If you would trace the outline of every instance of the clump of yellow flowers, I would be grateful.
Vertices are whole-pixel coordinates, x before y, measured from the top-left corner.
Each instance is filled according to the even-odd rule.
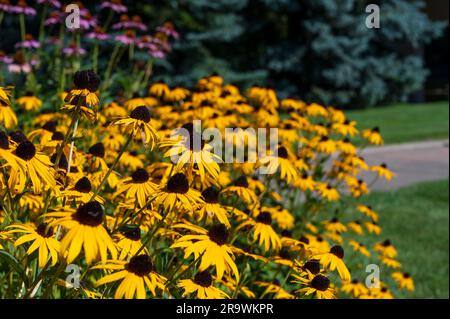
[[[194,88],[170,87],[163,82],[152,83],[147,95],[103,104],[99,90],[101,80],[94,71],[76,72],[73,88],[64,94],[60,110],[38,114],[33,118],[15,115],[21,105],[12,100],[13,88],[0,86],[0,296],[12,298],[280,298],[284,299],[354,297],[359,298],[394,298],[387,282],[379,280],[368,286],[362,276],[365,265],[376,263],[387,269],[394,269],[391,282],[407,290],[415,289],[411,276],[402,272],[393,243],[383,238],[372,248],[364,244],[367,235],[381,235],[378,213],[363,202],[371,184],[360,177],[364,171],[374,171],[380,178],[391,179],[393,174],[384,164],[369,166],[361,156],[354,140],[377,145],[384,143],[378,129],[359,131],[355,122],[347,119],[342,110],[294,99],[279,99],[273,89],[254,86],[243,92],[216,74],[200,79]],[[214,128],[223,144],[244,150],[244,161],[225,161],[215,151],[212,139],[204,136],[196,144],[193,135]],[[277,143],[261,152],[248,147],[257,137],[248,130],[276,128]],[[82,275],[80,285],[68,285],[66,268],[71,265],[78,268]],[[225,134],[228,128],[234,129],[234,135]],[[188,135],[177,134],[182,128]],[[195,121],[201,121],[200,129],[195,125]]]

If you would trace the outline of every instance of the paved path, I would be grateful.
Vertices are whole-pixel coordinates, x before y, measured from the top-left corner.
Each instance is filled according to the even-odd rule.
[[[388,190],[410,185],[415,184],[420,182],[442,180],[449,177],[449,140],[442,140],[440,141],[429,141],[369,148],[363,151],[362,155],[370,165],[376,165],[385,162],[390,169],[394,171],[396,175],[390,183],[380,179],[372,186],[371,190]],[[364,177],[367,182],[372,181],[374,174],[370,173],[366,173]]]

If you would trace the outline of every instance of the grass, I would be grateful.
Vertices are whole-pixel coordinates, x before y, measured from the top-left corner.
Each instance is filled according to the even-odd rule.
[[[448,138],[449,130],[449,101],[436,102],[421,104],[397,104],[385,107],[380,107],[363,110],[347,111],[349,119],[356,120],[360,129],[371,128],[378,126],[380,128],[386,144],[404,143],[406,142]]]
[[[381,240],[390,239],[399,252],[398,260],[403,264],[403,271],[408,272],[413,276],[417,290],[411,293],[394,289],[395,296],[402,298],[449,298],[449,181],[445,181],[423,183],[393,191],[370,194],[365,202],[373,207],[380,214],[380,224],[383,229]],[[381,239],[371,238],[367,244],[372,245]],[[383,277],[383,268],[381,268],[381,280],[390,281],[390,278]]]

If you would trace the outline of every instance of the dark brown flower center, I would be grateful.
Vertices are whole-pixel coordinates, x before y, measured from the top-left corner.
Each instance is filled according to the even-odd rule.
[[[88,178],[87,177],[83,177],[77,181],[75,185],[75,190],[79,192],[85,193],[89,193],[91,191],[92,187],[92,186]]]
[[[241,176],[234,181],[234,185],[240,187],[248,188],[249,186],[248,181],[246,176],[243,175]]]
[[[91,92],[95,92],[99,89],[100,83],[101,81],[99,76],[92,70],[82,70],[84,71],[79,71],[75,73],[74,78],[74,84],[77,89],[87,89]]]
[[[224,224],[216,224],[209,229],[208,235],[212,241],[213,241],[219,245],[223,245],[227,242],[229,234],[228,230]]]
[[[202,196],[204,200],[206,203],[215,204],[219,202],[219,192],[216,188],[212,187],[209,187],[202,192]]]
[[[140,277],[143,277],[147,275],[154,270],[154,266],[149,256],[145,254],[140,255],[132,257],[129,262],[126,266],[126,268],[128,271],[133,273]]]
[[[136,241],[140,240],[141,234],[140,228],[136,226],[134,227],[132,227],[124,231],[122,231],[122,234],[127,238],[131,240]]]
[[[46,123],[42,126],[43,129],[48,131],[50,132],[54,132],[56,131],[57,123],[56,121],[50,121]]]
[[[148,181],[150,176],[149,176],[148,172],[144,169],[137,169],[132,175],[132,179],[134,183],[144,183]]]
[[[88,151],[91,155],[102,158],[105,156],[105,148],[103,144],[101,143],[97,143],[90,147]]]
[[[272,223],[272,218],[270,213],[268,212],[262,212],[256,217],[256,221],[260,223],[262,223],[266,225],[271,225]]]
[[[90,201],[92,202],[80,205],[75,214],[75,219],[81,224],[94,227],[100,225],[103,220],[103,207],[96,201]]]
[[[287,159],[288,157],[288,153],[287,149],[283,146],[282,146],[278,148],[278,157],[280,158]]]
[[[23,141],[25,142],[21,142],[16,149],[16,155],[22,159],[27,161],[32,159],[35,155],[36,153],[36,149],[33,143],[29,141]]]
[[[61,132],[58,131],[54,132],[51,139],[55,141],[63,141],[64,139],[64,134]]]
[[[194,278],[194,283],[196,283],[196,284],[206,288],[211,286],[212,282],[212,278],[211,274],[207,271],[203,271],[197,273]]]
[[[333,246],[330,250],[330,253],[334,254],[336,256],[341,259],[344,257],[344,248],[343,250],[342,246],[336,245],[337,246]]]
[[[307,237],[303,236],[302,235],[299,239],[299,241],[305,244],[309,244],[309,239]]]
[[[145,106],[138,106],[131,112],[130,117],[134,119],[140,120],[146,123],[149,123],[151,119],[151,115],[147,107]]]
[[[311,282],[311,287],[312,287],[317,290],[322,291],[326,291],[328,288],[330,284],[330,281],[326,276],[319,274],[315,276]]]
[[[7,134],[3,132],[0,132],[0,148],[6,150],[10,149],[9,148],[9,140]]]
[[[285,248],[283,248],[279,253],[279,257],[284,258],[282,259],[290,260],[291,258],[291,256],[289,250]]]
[[[313,274],[315,275],[319,273],[320,271],[320,264],[319,260],[315,259],[313,259],[308,261],[303,265],[303,269],[308,270]]]
[[[178,173],[176,174],[170,178],[167,184],[167,190],[172,193],[184,194],[188,192],[189,190],[189,185],[188,181],[186,177],[183,173]]]
[[[22,131],[15,131],[9,134],[9,135],[11,139],[15,142],[19,144],[25,141],[27,141],[27,137],[25,135]]]
[[[41,236],[45,238],[47,238],[53,236],[53,232],[52,228],[47,228],[48,225],[44,223],[40,224],[39,224],[36,230],[37,233]]]
[[[392,245],[391,241],[388,239],[386,239],[382,244],[383,247],[388,247]]]

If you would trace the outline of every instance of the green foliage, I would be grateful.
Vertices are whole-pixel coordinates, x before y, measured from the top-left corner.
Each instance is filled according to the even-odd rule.
[[[308,101],[318,101],[339,106],[363,107],[382,103],[404,101],[409,94],[420,89],[426,78],[427,74],[420,51],[423,45],[440,34],[443,28],[442,24],[430,21],[422,11],[423,0],[387,0],[380,3],[381,29],[368,29],[365,24],[367,14],[364,8],[374,1],[346,0],[307,0],[303,1],[285,0],[222,0],[218,1],[196,0],[173,0],[169,1],[156,1],[147,10],[154,19],[172,19],[183,36],[169,59],[170,64],[159,70],[158,75],[174,84],[192,84],[195,78],[215,72],[221,73],[227,81],[236,82],[244,87],[254,84],[270,85],[276,87],[283,96],[296,95]]]

